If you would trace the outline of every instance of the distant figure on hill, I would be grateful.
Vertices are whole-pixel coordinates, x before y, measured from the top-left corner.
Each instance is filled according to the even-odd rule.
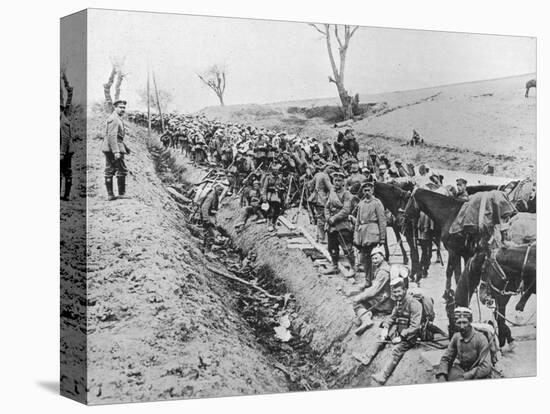
[[[424,143],[424,140],[420,135],[414,128],[413,131],[413,135],[409,143],[410,146],[416,146]]]
[[[525,86],[526,90],[525,94],[525,98],[528,98],[528,96],[530,88],[536,88],[536,79],[530,79],[532,80],[527,81]]]

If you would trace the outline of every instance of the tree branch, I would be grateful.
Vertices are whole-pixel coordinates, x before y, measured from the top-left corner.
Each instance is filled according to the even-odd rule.
[[[321,30],[321,29],[317,27],[317,25],[312,23],[308,23],[308,25],[312,27],[324,36],[328,35],[326,34],[327,33]]]

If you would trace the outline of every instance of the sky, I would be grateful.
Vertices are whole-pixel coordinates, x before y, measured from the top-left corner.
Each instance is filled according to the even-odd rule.
[[[122,96],[128,100],[128,110],[144,108],[137,91],[145,89],[148,60],[153,68],[159,88],[169,91],[174,97],[170,109],[185,112],[194,112],[204,107],[219,104],[216,95],[200,82],[196,74],[217,63],[225,65],[227,73],[225,104],[265,103],[337,96],[335,85],[328,82],[328,76],[332,75],[324,37],[305,23],[211,17],[90,9],[88,18],[88,99],[94,102],[103,99],[103,86],[109,74],[112,59],[124,59],[124,69],[127,75],[122,88]],[[368,94],[404,90],[532,73],[536,71],[536,38],[365,27],[361,26],[350,41],[346,63],[345,84],[350,93]],[[71,63],[66,70],[71,77]]]

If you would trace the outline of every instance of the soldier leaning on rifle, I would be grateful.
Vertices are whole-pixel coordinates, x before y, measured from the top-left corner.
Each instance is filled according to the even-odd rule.
[[[201,215],[201,220],[204,231],[204,240],[203,249],[205,252],[211,249],[213,242],[214,244],[215,235],[214,230],[216,226],[216,215],[219,203],[219,198],[223,190],[223,186],[218,184],[214,188],[206,197],[203,202],[200,209]]]
[[[60,105],[60,168],[61,180],[60,185],[64,177],[65,181],[64,195],[60,199],[64,201],[68,201],[72,184],[72,169],[71,167],[73,152],[71,147],[72,143],[71,125],[64,113],[65,109],[64,105]]]
[[[355,255],[353,249],[353,228],[349,216],[351,213],[353,196],[348,191],[344,189],[344,174],[339,172],[332,173],[333,185],[333,189],[330,193],[325,208],[325,218],[326,222],[325,227],[328,237],[328,250],[332,260],[333,266],[328,273],[338,273],[339,253],[340,246],[348,259],[352,269],[349,277],[355,276]]]
[[[384,385],[407,350],[411,349],[415,345],[421,330],[422,306],[420,302],[407,292],[403,278],[397,278],[390,281],[391,293],[392,298],[396,303],[390,315],[382,324],[382,330],[379,336],[384,340],[389,340],[392,344],[391,358],[378,373],[372,375],[372,379],[378,383]]]
[[[365,182],[362,186],[363,194],[363,198],[357,206],[357,211],[354,232],[354,244],[359,248],[365,273],[366,287],[370,287],[372,276],[371,250],[378,245],[384,244],[386,237],[386,218],[383,205],[380,200],[374,197],[373,192],[374,184],[371,182]]]
[[[105,175],[105,183],[109,200],[116,200],[113,190],[113,178],[116,173],[119,198],[125,198],[127,169],[125,161],[125,155],[129,154],[128,148],[123,141],[125,136],[126,129],[122,117],[125,113],[127,101],[123,100],[118,100],[113,104],[114,108],[113,113],[107,118],[106,125],[106,131],[103,143],[102,150],[105,155],[106,162]]]
[[[474,329],[472,325],[472,313],[470,309],[463,307],[457,307],[454,312],[455,324],[459,332],[454,334],[450,342],[444,355],[442,356],[436,376],[439,381],[451,381],[489,378],[491,375],[492,365],[490,354],[490,345],[484,334]],[[458,364],[454,364],[455,360],[458,360]]]

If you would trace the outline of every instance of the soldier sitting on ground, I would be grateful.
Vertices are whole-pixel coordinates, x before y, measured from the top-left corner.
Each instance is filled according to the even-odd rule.
[[[472,312],[469,308],[461,307],[457,307],[454,312],[455,324],[459,332],[455,333],[450,342],[444,355],[442,356],[436,376],[439,381],[451,381],[490,378],[492,366],[490,351],[490,345],[487,339],[483,333],[477,331],[472,325]],[[454,364],[456,359],[458,364]]]
[[[361,335],[375,323],[372,320],[372,311],[378,312],[386,314],[390,313],[393,307],[393,303],[390,297],[390,265],[384,259],[384,253],[382,247],[375,247],[371,253],[371,258],[373,266],[373,276],[372,285],[353,297],[354,309],[357,317],[356,324],[360,326],[355,330],[355,335]]]
[[[407,350],[415,346],[421,330],[422,304],[409,293],[408,293],[402,278],[396,278],[390,282],[392,299],[395,301],[395,305],[389,317],[382,324],[382,329],[380,333],[381,340],[390,341],[392,345],[392,350],[391,357],[380,371],[372,375],[372,379],[381,385],[385,384],[387,380],[393,372]]]

